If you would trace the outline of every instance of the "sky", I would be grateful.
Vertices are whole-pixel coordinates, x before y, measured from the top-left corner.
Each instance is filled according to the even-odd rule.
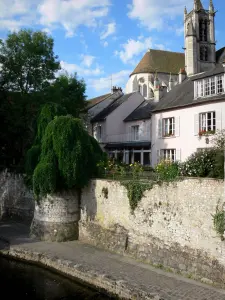
[[[71,74],[77,73],[78,79],[84,79],[86,83],[86,95],[88,99],[109,93],[111,89],[111,84],[124,88],[131,72],[149,48],[173,51],[183,52],[184,43],[183,32],[183,12],[186,5],[188,12],[193,8],[193,0],[0,0],[0,38],[5,39],[8,33],[26,28],[45,31],[54,38],[54,53],[59,56],[62,69]],[[225,46],[224,22],[225,14],[225,0],[213,0],[216,12],[216,33],[217,49]],[[203,7],[208,9],[210,0],[202,0]]]

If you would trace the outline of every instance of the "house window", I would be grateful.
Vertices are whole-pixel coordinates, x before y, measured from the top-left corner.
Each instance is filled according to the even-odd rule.
[[[216,115],[215,111],[213,112],[200,113],[199,117],[200,121],[199,119],[200,124],[199,129],[200,133],[209,132],[215,132],[216,128]]]
[[[161,149],[160,152],[160,158],[166,160],[175,161],[176,159],[176,149]]]
[[[215,77],[212,77],[211,80],[211,89],[210,94],[213,94],[211,95],[215,94]]]
[[[218,75],[212,77],[199,80],[195,82],[195,98],[213,95],[224,93],[225,90],[224,85],[225,85],[224,81],[224,75]]]
[[[136,126],[131,126],[132,141],[133,139],[134,141],[139,140],[139,125],[134,125]]]
[[[208,77],[205,81],[205,94],[206,96],[210,95],[210,80]]]
[[[163,119],[163,137],[167,137],[174,136],[175,134],[175,118],[173,117],[169,118],[167,118]]]
[[[224,91],[224,76],[222,75],[218,76],[217,77],[217,93],[223,93]]]

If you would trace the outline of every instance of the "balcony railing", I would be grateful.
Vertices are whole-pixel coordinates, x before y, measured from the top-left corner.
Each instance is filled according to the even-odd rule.
[[[129,133],[113,135],[110,135],[104,136],[100,138],[95,138],[101,143],[116,143],[133,142],[146,141],[150,141],[150,132],[142,132],[140,133],[134,133],[136,134]]]

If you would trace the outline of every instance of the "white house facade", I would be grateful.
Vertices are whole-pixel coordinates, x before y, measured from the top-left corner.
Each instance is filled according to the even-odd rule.
[[[141,164],[154,166],[162,159],[169,159],[175,161],[184,161],[195,151],[211,147],[213,134],[218,130],[225,129],[225,47],[215,51],[215,26],[214,22],[215,12],[213,1],[210,0],[209,9],[204,9],[201,0],[194,0],[193,10],[188,13],[185,7],[184,16],[185,53],[179,53],[152,49],[148,50],[140,62],[130,76],[126,86],[126,94],[113,90],[111,96],[105,99],[104,103],[98,104],[97,113],[91,120],[93,136],[99,141],[102,147],[110,155],[128,164],[138,160]],[[92,112],[97,110],[92,107]],[[105,108],[100,111],[100,107]]]

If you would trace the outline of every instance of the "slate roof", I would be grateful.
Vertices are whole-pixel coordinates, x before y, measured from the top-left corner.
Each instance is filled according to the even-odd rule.
[[[133,112],[124,119],[124,122],[128,122],[131,121],[147,119],[151,118],[152,113],[151,113],[154,107],[155,107],[155,103],[154,103],[151,101],[149,101],[145,100],[145,101],[141,103],[141,105],[136,108]]]
[[[209,71],[204,72],[200,73],[197,74],[190,77],[193,81],[194,80],[210,77],[214,75],[215,75],[219,74],[224,73],[224,66],[223,68],[222,64],[217,64],[216,67]]]
[[[135,94],[133,93],[128,93],[130,94],[122,95],[114,101],[108,106],[95,116],[91,121],[92,123],[95,122],[99,122],[104,121],[106,117],[118,107],[126,101],[127,101],[132,94]]]
[[[225,47],[222,48],[216,51],[216,61],[218,62],[221,56],[225,51]]]
[[[90,108],[104,100],[112,94],[109,93],[107,94],[105,94],[91,99],[87,100],[87,109],[91,109]]]
[[[185,58],[184,53],[173,52],[161,50],[158,50],[150,49],[144,56],[131,74],[130,76],[135,74],[142,73],[155,73],[156,71],[159,73],[167,73],[178,74],[180,69],[185,67]]]
[[[225,94],[209,96],[210,97],[204,97],[196,99],[194,99],[194,80],[191,78],[186,78],[183,83],[176,86],[161,99],[153,110],[152,112],[160,112],[160,111],[173,109],[180,108],[188,106],[202,104],[213,101],[225,100]]]

